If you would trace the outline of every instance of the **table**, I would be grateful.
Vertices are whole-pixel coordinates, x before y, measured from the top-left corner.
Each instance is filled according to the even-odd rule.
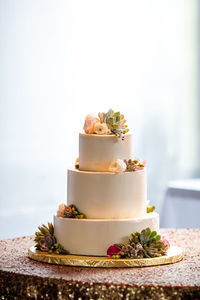
[[[200,299],[200,229],[161,229],[160,233],[165,236],[174,245],[181,247],[184,252],[184,257],[182,261],[174,264],[153,267],[137,268],[110,269],[94,268],[71,267],[45,264],[31,260],[27,257],[27,249],[34,244],[32,236],[4,240],[0,242],[0,291],[1,299],[104,299]]]
[[[169,182],[162,207],[160,217],[160,223],[161,227],[172,228],[200,228],[200,179],[196,179],[178,180]]]

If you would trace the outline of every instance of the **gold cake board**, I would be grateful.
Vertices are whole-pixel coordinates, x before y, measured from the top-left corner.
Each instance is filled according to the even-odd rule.
[[[113,268],[141,267],[154,266],[175,263],[182,260],[183,256],[182,250],[175,246],[171,246],[168,250],[168,252],[166,256],[157,257],[153,258],[128,259],[114,259],[106,257],[89,256],[69,255],[65,255],[51,254],[43,252],[36,250],[34,246],[29,249],[28,254],[29,258],[41,262],[52,264],[71,266],[90,267]]]

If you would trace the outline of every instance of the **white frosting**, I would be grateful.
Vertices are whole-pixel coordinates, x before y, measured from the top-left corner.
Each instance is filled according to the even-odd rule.
[[[159,227],[159,215],[156,213],[148,213],[143,218],[125,219],[117,219],[111,220],[95,219],[84,219],[80,220],[78,219],[62,218],[54,216],[54,230],[57,241],[59,243],[67,250],[72,254],[83,255],[105,256],[107,252],[109,246],[115,243],[127,243],[129,237],[131,233],[136,232],[140,232],[144,229],[148,227],[152,230],[158,231]]]
[[[93,219],[98,218],[109,219],[132,218],[140,217],[144,215],[146,211],[147,192],[146,179],[146,169],[132,172],[125,172],[116,174],[107,172],[88,172],[76,170],[68,170],[68,184],[67,201],[68,205],[73,204],[77,207],[79,211],[85,214],[87,218]]]
[[[130,159],[132,156],[132,149],[131,144],[132,134],[124,134],[124,140],[114,135],[107,135],[87,134],[83,134],[79,133],[79,169],[87,171],[108,171],[110,165],[114,160],[119,159]]]

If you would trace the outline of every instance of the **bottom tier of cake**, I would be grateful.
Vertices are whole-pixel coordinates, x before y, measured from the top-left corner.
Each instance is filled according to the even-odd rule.
[[[117,243],[127,243],[129,238],[130,234],[138,231],[139,232],[148,227],[152,230],[159,231],[159,214],[155,213],[149,213],[144,216],[140,218],[126,219],[79,219],[63,218],[54,216],[54,233],[58,243],[59,243],[67,250],[72,254],[78,255],[99,256],[106,256],[107,250],[110,245]]]

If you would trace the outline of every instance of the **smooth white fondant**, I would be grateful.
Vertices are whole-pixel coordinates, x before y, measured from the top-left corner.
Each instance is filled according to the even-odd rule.
[[[132,134],[124,134],[124,140],[114,135],[107,135],[87,134],[83,134],[79,133],[79,169],[87,171],[109,171],[109,167],[112,162],[117,159],[130,159],[132,156],[132,145],[131,147]]]
[[[80,255],[84,255],[105,256],[107,252],[109,246],[115,243],[127,243],[129,238],[130,234],[136,232],[140,232],[144,229],[148,227],[152,230],[158,231],[159,227],[159,215],[156,213],[148,213],[143,218],[125,219],[116,219],[112,220],[104,219],[86,219],[78,220],[80,219],[61,218],[54,215],[54,230],[57,241],[59,243],[67,250],[72,254]]]
[[[132,172],[126,172],[115,174],[107,172],[88,172],[76,170],[68,170],[68,182],[67,201],[68,205],[73,204],[90,219],[100,218],[109,219],[131,218],[140,217],[144,215],[146,211],[147,192],[146,181],[146,169]]]

